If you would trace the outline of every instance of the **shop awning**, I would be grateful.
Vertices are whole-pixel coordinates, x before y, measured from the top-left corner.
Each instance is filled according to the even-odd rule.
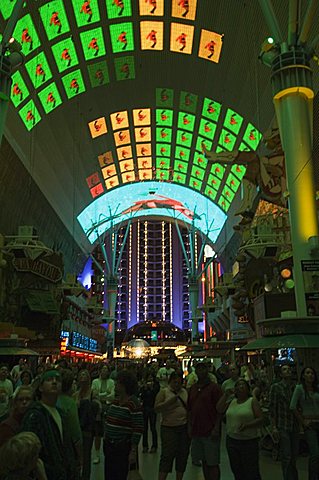
[[[247,344],[241,348],[241,350],[250,351],[257,350],[270,349],[293,348],[319,348],[319,335],[313,334],[298,334],[294,335],[293,334],[289,335],[275,336],[264,337],[253,341]]]
[[[14,347],[0,346],[0,356],[18,356],[22,357],[29,356],[39,356],[39,353],[27,348],[18,347]]]

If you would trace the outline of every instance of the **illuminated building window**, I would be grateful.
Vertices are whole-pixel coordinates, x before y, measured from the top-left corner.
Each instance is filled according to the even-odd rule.
[[[171,143],[172,139],[172,130],[166,127],[158,127],[160,128],[156,128],[156,141],[159,142],[164,142]]]
[[[182,91],[180,95],[180,102],[179,106],[180,110],[184,110],[191,113],[196,113],[196,111],[198,100],[198,96],[189,92],[186,92]]]
[[[146,157],[151,156],[152,152],[151,147],[151,143],[143,144],[136,144],[136,153],[137,157]]]
[[[170,51],[177,52],[183,54],[191,54],[192,52],[194,30],[193,26],[177,23],[171,23],[171,28]]]
[[[129,127],[129,124],[128,115],[127,111],[119,111],[110,115],[111,122],[113,130],[125,129]]]
[[[117,23],[109,26],[113,53],[126,52],[134,50],[134,41],[133,28],[133,24],[129,22],[124,23]]]
[[[118,160],[120,161],[125,160],[132,158],[132,148],[129,144],[128,146],[118,148],[117,151]]]
[[[89,128],[91,135],[92,139],[98,137],[107,133],[107,129],[106,122],[104,117],[101,117],[88,123]]]
[[[25,83],[19,71],[16,71],[12,76],[11,97],[11,99],[15,107],[17,107],[29,96],[29,92]]]
[[[98,158],[101,169],[102,168],[105,166],[107,166],[113,163],[113,156],[111,151],[108,151],[103,154],[99,155]]]
[[[29,132],[41,119],[41,117],[33,101],[31,99],[26,105],[19,110],[19,114],[22,120],[26,127]]]
[[[51,40],[67,32],[70,30],[67,16],[64,7],[63,0],[52,0],[39,8],[40,14],[48,39]]]
[[[223,39],[223,35],[218,34],[218,33],[205,30],[202,30],[201,33],[198,56],[202,58],[215,63],[219,62],[222,46]]]
[[[166,88],[156,88],[156,105],[157,107],[166,108],[173,108],[174,94],[174,90]]]
[[[141,46],[141,50],[156,50],[160,51],[163,50],[163,22],[156,22],[146,21],[140,23]]]
[[[119,130],[119,131],[114,133],[114,138],[115,144],[118,148],[118,146],[126,145],[131,143],[130,138],[130,134],[129,130]]]
[[[98,5],[98,0],[72,0],[73,7],[76,20],[78,26],[81,27],[86,25],[90,25],[100,20],[100,15]]]
[[[37,56],[28,61],[25,66],[31,80],[35,88],[37,88],[43,85],[52,78],[52,74],[50,69],[49,64],[44,53],[40,52]]]
[[[100,57],[105,55],[106,52],[104,42],[103,30],[100,27],[95,29],[85,31],[80,33],[80,37],[82,45],[84,56],[86,60],[89,60]]]
[[[138,142],[150,142],[151,140],[151,128],[149,127],[140,127],[134,129],[135,133],[135,141]]]
[[[221,104],[211,99],[207,98],[204,99],[204,100],[202,112],[202,116],[203,116],[211,120],[211,121],[218,122],[218,121],[222,106]]]
[[[164,14],[164,0],[139,0],[139,12],[140,16],[163,16]]]
[[[73,42],[71,38],[68,38],[52,46],[52,52],[56,62],[59,72],[62,72],[78,64],[78,60],[76,50]]]
[[[128,17],[132,15],[131,0],[106,0],[107,14],[108,18],[111,19],[119,18]]]
[[[88,65],[87,67],[89,75],[92,88],[98,87],[109,83],[110,82],[107,64],[103,61],[104,62],[99,62]]]
[[[77,95],[83,93],[85,90],[84,81],[83,83],[82,75],[80,70],[76,70],[62,77],[62,81],[68,98],[72,98]]]
[[[40,46],[40,41],[37,32],[35,28],[30,14],[27,14],[20,19],[17,23],[12,36],[22,45],[22,52],[26,57]]]
[[[193,115],[186,112],[179,112],[178,119],[178,128],[192,132],[194,131],[195,121],[196,117]]]
[[[148,109],[134,109],[133,112],[133,121],[135,126],[145,126],[150,125],[151,121],[151,111],[148,107]]]
[[[51,84],[39,92],[38,95],[44,110],[46,114],[50,113],[52,111],[60,105],[62,104],[62,100],[61,99],[60,94],[55,83],[51,83]]]
[[[118,81],[125,80],[135,79],[135,70],[134,57],[132,56],[128,56],[124,57],[116,58],[114,60],[114,64],[115,68],[116,78]]]
[[[171,13],[172,17],[176,17],[182,19],[191,20],[195,20],[196,16],[196,14],[197,0],[182,0],[178,1],[172,1],[172,9]]]

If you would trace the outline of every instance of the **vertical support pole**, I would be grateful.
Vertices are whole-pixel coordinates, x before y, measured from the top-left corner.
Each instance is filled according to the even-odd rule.
[[[192,342],[198,339],[199,334],[198,325],[197,310],[199,298],[199,287],[197,278],[193,278],[189,278],[189,295],[191,308],[192,320]]]
[[[108,340],[107,344],[108,348],[108,358],[113,358],[114,351],[115,345],[115,331],[116,327],[115,320],[115,313],[117,294],[117,283],[112,279],[107,279],[107,294],[109,314],[108,329]]]

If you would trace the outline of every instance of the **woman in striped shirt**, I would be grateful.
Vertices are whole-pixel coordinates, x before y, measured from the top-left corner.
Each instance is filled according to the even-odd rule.
[[[130,463],[136,462],[137,454],[137,449],[143,430],[143,418],[141,408],[137,396],[137,381],[134,375],[124,369],[118,373],[115,388],[115,392],[116,398],[109,408],[106,417],[104,441],[105,467],[105,480],[126,480],[128,473]]]

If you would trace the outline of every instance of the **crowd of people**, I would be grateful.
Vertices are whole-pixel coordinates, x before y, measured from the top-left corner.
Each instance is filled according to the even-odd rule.
[[[301,434],[306,441],[309,457],[308,480],[319,480],[319,389],[316,371],[311,367],[302,368],[299,384],[293,378],[291,365],[283,364],[278,368],[278,377],[269,382],[264,368],[232,363],[216,370],[210,361],[201,361],[189,366],[187,376],[183,375],[180,364],[174,358],[161,367],[155,362],[145,364],[131,363],[124,368],[111,362],[99,364],[69,364],[64,358],[53,364],[39,364],[34,371],[22,358],[10,371],[7,365],[0,365],[0,480],[91,480],[91,464],[101,462],[101,445],[103,439],[104,466],[105,480],[126,480],[131,468],[138,472],[139,464],[138,446],[142,437],[142,455],[155,453],[160,445],[160,459],[158,469],[158,480],[165,480],[175,467],[176,480],[182,480],[190,456],[193,464],[201,466],[204,480],[218,480],[222,477],[220,469],[220,452],[223,427],[226,435],[226,447],[230,467],[235,480],[261,480],[259,464],[260,436],[267,417],[271,439],[280,446],[280,457],[283,480],[298,480],[297,460]],[[157,431],[157,417],[160,413],[160,432]]]

